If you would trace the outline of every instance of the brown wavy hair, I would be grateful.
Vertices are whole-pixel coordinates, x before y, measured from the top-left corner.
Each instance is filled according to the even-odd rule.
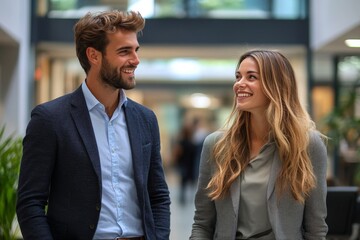
[[[237,69],[243,60],[250,57],[255,60],[259,68],[261,84],[265,94],[270,101],[269,105],[266,111],[266,119],[270,126],[269,136],[274,140],[277,147],[282,166],[281,170],[278,176],[276,185],[278,194],[282,193],[289,188],[293,196],[299,202],[304,203],[306,197],[316,185],[316,181],[307,149],[309,142],[309,134],[310,130],[315,130],[315,125],[299,101],[297,86],[293,69],[287,58],[277,51],[265,50],[254,50],[248,52],[241,56],[237,65]],[[227,121],[223,130],[225,131],[222,137],[216,144],[214,148],[214,154],[217,170],[208,184],[208,189],[210,189],[209,197],[214,200],[224,197],[228,192],[231,185],[246,167],[250,160],[251,139],[250,138],[250,113],[237,109],[236,105],[236,101],[234,101],[233,109]]]
[[[99,51],[103,54],[105,54],[105,49],[109,41],[108,42],[107,34],[115,32],[120,29],[128,31],[132,31],[138,33],[142,31],[145,25],[145,20],[140,13],[132,11],[126,12],[116,10],[112,10],[114,11],[109,11],[97,13],[88,13],[77,22],[74,27],[74,34],[76,49],[76,53],[80,63],[82,67],[86,73],[90,70],[90,65],[88,59],[86,55],[86,50],[88,47],[92,47]]]

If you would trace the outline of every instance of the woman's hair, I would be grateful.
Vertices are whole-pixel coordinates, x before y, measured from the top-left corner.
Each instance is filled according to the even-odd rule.
[[[274,139],[275,143],[277,147],[282,166],[277,179],[277,193],[282,194],[284,190],[289,189],[296,200],[303,203],[311,190],[316,186],[316,181],[307,149],[309,142],[309,131],[315,129],[315,125],[299,101],[297,86],[293,69],[289,61],[279,52],[267,50],[256,50],[248,52],[241,56],[237,66],[237,70],[243,60],[250,57],[257,63],[262,87],[265,94],[270,101],[269,105],[266,111],[266,118],[270,127],[269,138]],[[214,147],[214,154],[217,170],[207,186],[210,191],[209,195],[213,200],[221,198],[228,192],[231,185],[234,181],[246,167],[250,160],[251,139],[250,134],[250,120],[251,116],[249,112],[239,110],[236,106],[236,101],[234,101],[233,109],[225,125],[228,129]]]
[[[88,59],[86,55],[86,50],[88,47],[92,47],[99,51],[103,54],[105,54],[105,49],[109,41],[108,42],[107,34],[116,32],[120,29],[123,30],[130,31],[138,33],[141,32],[145,25],[145,20],[139,13],[131,11],[127,12],[123,12],[116,10],[104,12],[96,13],[88,13],[77,22],[74,27],[74,35],[75,39],[76,49],[77,56],[82,67],[86,73],[90,70],[90,65]]]

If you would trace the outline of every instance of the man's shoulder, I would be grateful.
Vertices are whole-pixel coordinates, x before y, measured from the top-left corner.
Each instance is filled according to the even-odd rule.
[[[85,101],[83,95],[81,95],[81,92],[77,91],[74,92],[65,94],[65,95],[58,97],[43,103],[38,104],[34,109],[46,109],[46,111],[53,112],[53,113],[57,112],[61,112],[64,110],[69,108],[72,102],[74,102],[78,105],[81,101]]]
[[[145,114],[153,114],[153,110],[148,107],[133,100],[128,98],[127,101],[127,103],[126,107],[128,107],[137,111],[139,111]]]
[[[73,93],[69,93],[69,94],[64,95],[53,99],[49,101],[45,102],[41,104],[39,104],[50,108],[64,107],[65,105],[70,103],[72,98],[70,97],[74,94]]]

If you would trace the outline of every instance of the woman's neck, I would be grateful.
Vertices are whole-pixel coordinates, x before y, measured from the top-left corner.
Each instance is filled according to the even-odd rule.
[[[252,116],[250,123],[250,129],[251,149],[250,158],[253,158],[258,155],[261,149],[268,141],[269,132],[270,126],[267,122],[265,117],[261,118],[256,118]]]

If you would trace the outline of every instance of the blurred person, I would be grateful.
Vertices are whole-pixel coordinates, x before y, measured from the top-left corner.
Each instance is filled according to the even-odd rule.
[[[139,13],[131,12],[110,11],[93,14],[88,13],[74,25],[76,49],[78,59],[86,74],[86,79],[79,88],[72,93],[35,107],[32,112],[23,143],[23,156],[20,170],[17,207],[17,216],[24,239],[131,239],[135,240],[144,239],[150,240],[169,239],[170,227],[170,201],[168,188],[164,175],[160,153],[160,140],[157,119],[153,111],[127,98],[124,90],[130,90],[136,85],[134,72],[139,63],[138,53],[139,47],[137,36],[143,29],[145,21]]]
[[[325,240],[328,229],[325,219],[327,214],[326,203],[326,180],[327,156],[324,136],[317,131],[313,122],[300,103],[293,69],[289,61],[280,52],[267,50],[254,50],[246,53],[240,58],[236,70],[233,88],[235,96],[233,110],[224,128],[209,135],[205,140],[201,158],[199,181],[195,199],[195,214],[190,239],[234,239],[283,240],[296,239]]]
[[[209,132],[208,128],[204,126],[202,119],[196,117],[193,121],[193,129],[194,127],[193,133],[192,140],[195,146],[195,159],[193,163],[194,164],[193,169],[194,173],[194,180],[197,181],[198,177],[199,170],[200,158],[204,140],[209,133]]]
[[[181,128],[177,139],[175,144],[174,151],[175,164],[178,169],[180,176],[180,182],[179,201],[182,205],[186,203],[186,193],[187,187],[193,185],[195,181],[194,168],[195,167],[196,147],[193,141],[193,125],[188,124],[184,124]]]

